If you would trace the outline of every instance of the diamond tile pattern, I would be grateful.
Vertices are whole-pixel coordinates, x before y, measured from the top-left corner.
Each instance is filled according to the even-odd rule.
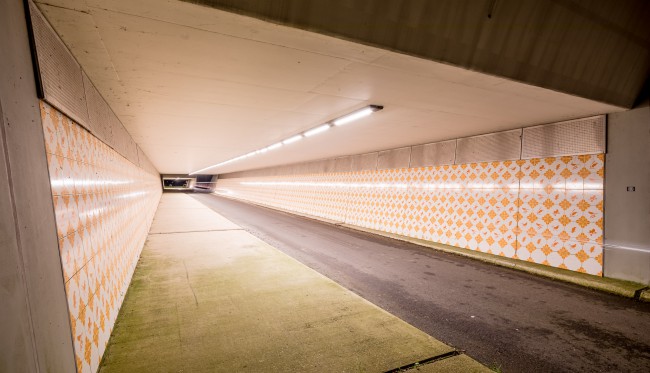
[[[255,203],[342,222],[358,226],[483,252],[601,276],[602,270],[604,154],[416,168],[339,173],[221,179],[217,182],[217,193]]]
[[[40,107],[46,142],[46,147],[66,293],[69,309],[78,372],[96,372],[146,237],[161,194],[161,189],[158,175],[147,173],[120,155],[73,121],[46,103],[41,102]]]

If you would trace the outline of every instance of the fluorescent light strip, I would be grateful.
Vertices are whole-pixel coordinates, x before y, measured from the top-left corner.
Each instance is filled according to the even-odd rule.
[[[298,141],[305,137],[310,137],[324,132],[332,128],[331,124],[327,123],[314,128],[313,128],[302,133],[291,137],[281,142],[276,143],[265,148],[260,149],[220,163],[193,172],[188,175],[193,175],[203,171],[218,167],[233,162],[259,154],[265,153],[270,150],[273,150]],[[369,115],[376,111],[382,110],[384,106],[376,105],[370,105],[332,121],[334,126],[341,126]]]
[[[334,121],[333,120],[334,125],[339,126],[343,125],[362,118],[368,116],[373,113],[372,109],[368,108],[364,108],[364,109],[358,111],[340,118]]]
[[[325,124],[307,131],[304,134],[305,137],[310,137],[314,135],[319,134],[328,130],[332,127],[331,126],[330,124]]]
[[[275,144],[274,144],[264,149],[269,150],[273,150],[278,148],[284,145],[282,144],[284,143],[280,142]]]
[[[282,145],[283,144],[287,145],[298,141],[302,139],[304,135],[300,134],[289,138],[283,141],[282,140]]]

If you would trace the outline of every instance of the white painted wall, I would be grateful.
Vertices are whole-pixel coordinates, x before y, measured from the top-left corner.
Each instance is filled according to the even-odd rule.
[[[604,272],[606,276],[630,280],[650,284],[650,105],[646,102],[643,106],[626,112],[610,114],[608,118],[608,150],[606,158],[605,193],[605,241]],[[627,191],[628,186],[636,187],[634,192]]]

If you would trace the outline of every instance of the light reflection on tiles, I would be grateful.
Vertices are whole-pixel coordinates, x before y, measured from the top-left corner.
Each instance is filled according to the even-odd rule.
[[[133,164],[71,120],[46,103],[41,102],[41,113],[44,130],[61,257],[71,321],[77,367],[80,372],[96,372],[107,343],[138,258],[143,246],[161,194],[159,176],[146,172]]]
[[[296,212],[343,222],[354,225],[484,252],[602,276],[603,194],[604,154],[513,161],[342,173],[255,177],[236,179],[218,179],[216,192],[227,196]]]

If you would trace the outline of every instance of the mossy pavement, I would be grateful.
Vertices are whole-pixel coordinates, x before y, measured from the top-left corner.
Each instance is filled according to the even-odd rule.
[[[486,367],[374,305],[251,235],[218,214],[184,194],[165,194],[163,197],[100,367],[101,372],[155,371],[160,372],[382,372],[440,356],[455,355],[408,369],[425,372],[452,371],[490,371]]]

